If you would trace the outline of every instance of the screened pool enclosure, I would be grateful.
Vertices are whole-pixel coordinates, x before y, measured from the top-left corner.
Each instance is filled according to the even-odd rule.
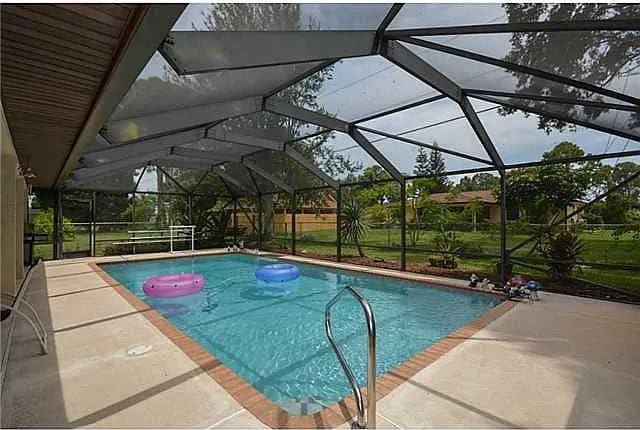
[[[579,197],[580,205],[569,206],[577,197],[572,194],[548,223],[520,231],[509,227],[523,216],[508,188],[508,174],[528,168],[598,164],[613,166],[640,159],[640,6],[633,4],[393,4],[208,5],[189,5],[58,191],[50,193],[49,204],[54,213],[53,257],[62,257],[73,236],[91,254],[131,252],[129,231],[164,230],[170,225],[196,225],[196,248],[242,245],[247,247],[357,261],[359,255],[375,255],[374,262],[405,270],[437,258],[447,262],[449,254],[486,263],[480,266],[504,279],[512,265],[542,271],[547,260],[531,250],[544,231],[569,224],[581,212],[638,182],[640,171],[633,169],[604,187],[592,187]],[[436,250],[428,231],[443,232],[420,203],[428,180],[451,184],[483,172],[496,177],[492,187],[496,216],[451,223]],[[640,263],[591,254],[596,261],[581,260],[592,269],[637,273]],[[578,144],[583,152],[554,158],[547,155],[560,141]],[[455,230],[481,234],[478,246],[456,247]],[[439,158],[444,170],[424,170],[424,153]],[[362,234],[348,233],[354,226],[344,218],[358,218]]]

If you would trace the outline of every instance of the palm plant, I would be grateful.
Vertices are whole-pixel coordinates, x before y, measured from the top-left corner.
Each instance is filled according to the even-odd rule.
[[[555,235],[549,234],[546,238],[546,242],[542,248],[542,255],[549,260],[549,264],[551,269],[551,274],[554,279],[559,279],[563,280],[568,278],[572,270],[578,263],[578,258],[582,253],[584,248],[583,244],[578,235],[568,231],[564,230]]]
[[[364,257],[364,254],[360,244],[362,238],[367,231],[368,227],[365,221],[365,208],[353,199],[351,199],[346,201],[342,208],[341,215],[341,226],[340,224],[342,238],[348,242],[354,244],[360,257]]]

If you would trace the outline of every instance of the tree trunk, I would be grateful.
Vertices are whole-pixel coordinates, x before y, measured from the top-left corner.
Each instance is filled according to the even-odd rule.
[[[358,253],[360,257],[365,257],[364,253],[359,242],[359,241],[357,237],[354,239],[354,243],[357,249]]]
[[[263,222],[263,241],[270,241],[273,237],[273,232],[274,228],[273,223],[274,218],[273,195],[263,195],[262,198]]]

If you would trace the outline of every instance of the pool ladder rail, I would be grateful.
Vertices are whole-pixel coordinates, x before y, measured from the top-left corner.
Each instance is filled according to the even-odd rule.
[[[352,428],[376,428],[376,329],[374,315],[371,307],[366,298],[351,286],[345,286],[332,300],[327,303],[325,310],[325,328],[327,337],[351,386],[354,395],[356,400],[357,410],[357,420],[353,422]],[[361,389],[358,385],[357,381],[341,350],[337,344],[332,333],[331,320],[331,309],[347,291],[359,302],[363,310],[367,326],[368,336],[367,395],[366,420],[365,417],[365,409],[364,400]]]

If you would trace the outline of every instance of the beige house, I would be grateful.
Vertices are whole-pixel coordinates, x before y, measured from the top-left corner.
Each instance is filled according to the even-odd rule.
[[[500,223],[500,206],[496,198],[491,190],[481,190],[477,191],[468,191],[456,193],[435,193],[430,195],[429,198],[439,204],[445,205],[451,208],[458,208],[462,211],[466,206],[475,201],[482,203],[483,207],[481,211],[477,216],[480,220],[486,220],[493,223]]]
[[[477,191],[468,191],[456,193],[436,193],[429,196],[430,199],[440,204],[453,208],[459,208],[461,210],[474,201],[482,202],[483,208],[481,213],[477,214],[478,221],[483,220],[493,223],[500,223],[501,218],[500,211],[500,204],[491,190],[479,190]],[[566,214],[570,214],[584,206],[584,202],[578,200],[574,200],[567,205]],[[511,221],[519,218],[524,215],[524,211],[520,210],[517,214],[512,211],[508,211],[507,219]],[[568,223],[571,224],[582,221],[581,213],[577,213],[569,218]]]

